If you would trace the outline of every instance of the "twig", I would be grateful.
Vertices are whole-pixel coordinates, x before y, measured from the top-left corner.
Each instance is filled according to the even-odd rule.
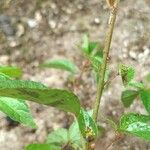
[[[104,83],[104,86],[106,86],[110,84],[115,78],[116,80],[116,76],[117,78],[119,74],[118,73],[116,74]]]
[[[104,149],[107,150],[117,142],[122,139],[123,139],[124,136],[121,134],[116,134],[115,138],[111,141],[111,143]]]

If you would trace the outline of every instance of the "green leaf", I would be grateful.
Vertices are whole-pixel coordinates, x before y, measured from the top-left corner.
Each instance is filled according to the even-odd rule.
[[[2,80],[6,80],[10,79],[11,81],[11,79],[8,75],[1,73],[0,74],[0,82]]]
[[[150,116],[143,115],[139,114],[129,113],[130,114],[125,114],[121,117],[119,127],[119,131],[126,133],[128,133],[144,139],[146,140],[150,140]]]
[[[52,132],[48,135],[47,142],[49,144],[51,144],[61,147],[64,145],[70,144],[68,145],[76,149],[82,148],[82,140],[84,140],[81,135],[78,124],[76,121],[70,126],[69,130],[68,130],[64,128],[57,129],[57,130]]]
[[[27,146],[26,149],[27,150],[61,150],[61,148],[54,145],[46,144],[31,144]]]
[[[63,59],[59,60],[53,60],[45,62],[42,66],[45,67],[59,69],[71,72],[72,73],[77,73],[78,71],[78,70],[77,66],[68,60],[66,59]]]
[[[57,130],[52,132],[48,135],[47,142],[49,144],[51,144],[61,147],[66,144],[68,143],[69,139],[68,134],[68,130],[63,128],[59,128],[61,129],[57,129]]]
[[[98,130],[97,126],[95,122],[92,118],[88,113],[89,112],[87,112],[82,109],[80,110],[80,114],[77,118],[79,124],[79,128],[83,137],[87,140],[90,141],[94,139],[98,134]]]
[[[89,53],[93,52],[93,50],[97,48],[98,44],[98,42],[89,42]]]
[[[150,113],[150,90],[148,90],[144,89],[146,90],[141,90],[140,92],[140,96],[144,106],[148,113]]]
[[[86,54],[89,54],[90,53],[89,48],[89,40],[87,35],[85,34],[83,37],[83,41],[81,47],[82,51]]]
[[[81,49],[82,51],[90,62],[92,67],[92,68],[96,74],[98,73],[99,75],[99,72],[101,65],[103,61],[103,51],[101,47],[99,46],[98,42],[93,42],[89,41],[88,36],[86,35],[84,35],[82,44]],[[96,75],[96,80],[98,79],[98,75]],[[107,76],[109,74],[106,74],[106,78]]]
[[[83,53],[87,56],[90,56],[94,51],[97,47],[98,46],[98,42],[90,41],[88,36],[85,34],[83,37],[83,39],[81,45],[81,49]]]
[[[55,89],[51,89],[44,86],[43,84],[31,81],[15,80],[6,79],[2,79],[1,81],[0,79],[0,96],[5,97],[10,97],[18,99],[29,100],[38,103],[52,106],[68,112],[75,113],[73,114],[78,115],[80,111],[80,105],[78,97],[73,93],[69,91],[65,90]]]
[[[18,78],[22,76],[22,70],[20,68],[16,67],[4,66],[0,66],[0,73],[2,73],[11,77],[13,77],[17,78],[18,76]]]
[[[127,86],[128,85],[131,80],[132,82],[132,78],[133,79],[135,74],[135,70],[131,67],[121,64],[120,66],[119,64],[119,74],[121,75],[124,86]]]
[[[89,62],[90,61],[93,68],[95,72],[99,72],[99,67],[101,66],[102,62],[102,57],[98,56],[90,56],[89,58]]]
[[[68,133],[69,131],[69,141],[72,145],[74,147],[77,149],[78,148],[82,148],[83,143],[81,142],[85,142],[83,138],[82,137],[81,133],[80,132],[79,126],[77,121],[73,122],[73,123],[70,127]]]
[[[144,84],[140,82],[131,81],[128,85],[128,86],[133,87],[139,89],[141,89],[145,88]]]
[[[123,103],[125,107],[129,107],[133,102],[135,98],[139,95],[139,91],[131,90],[127,90],[123,91],[121,96],[121,100]]]
[[[19,122],[29,126],[33,128],[37,127],[36,126],[36,124],[34,122],[31,114],[26,103],[25,102],[21,100],[17,100],[13,98],[4,97],[0,97],[0,111],[4,112],[4,113],[12,119]]]

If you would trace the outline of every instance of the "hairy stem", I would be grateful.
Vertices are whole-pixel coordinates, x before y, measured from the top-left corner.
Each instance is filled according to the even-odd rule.
[[[100,103],[104,87],[105,83],[104,82],[105,75],[107,64],[107,62],[109,54],[110,48],[112,37],[114,26],[116,18],[117,11],[118,7],[118,1],[115,6],[111,9],[110,18],[107,31],[106,34],[105,40],[104,47],[103,62],[101,67],[98,68],[100,68],[99,71],[99,78],[100,76],[99,81],[97,87],[96,100],[94,106],[93,118],[96,122],[97,121],[98,113],[100,105]]]

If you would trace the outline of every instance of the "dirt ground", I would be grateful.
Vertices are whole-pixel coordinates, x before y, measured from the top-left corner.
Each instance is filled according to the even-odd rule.
[[[69,88],[67,81],[68,73],[59,70],[49,69],[43,69],[39,68],[39,64],[43,63],[45,60],[49,60],[55,58],[67,58],[75,63],[79,68],[84,60],[84,58],[76,45],[81,41],[81,38],[84,33],[89,33],[90,38],[103,43],[109,12],[104,0],[20,0],[0,0],[0,65],[16,65],[22,68],[24,72],[23,79],[28,79],[42,82],[50,87],[61,88]],[[148,0],[121,0],[118,16],[114,33],[110,57],[110,70],[113,72],[117,71],[117,65],[121,62],[131,65],[136,68],[137,81],[141,81],[146,74],[150,72],[150,1]],[[20,125],[14,127],[10,126],[4,114],[0,113],[0,150],[23,150],[28,143],[39,142],[44,142],[49,132],[60,127],[64,127],[68,126],[68,121],[66,113],[63,112],[51,107],[42,106],[34,103],[29,103],[32,112],[39,129],[34,130],[24,126]],[[112,81],[109,88],[105,92],[102,99],[101,112],[108,117],[110,117],[117,121],[120,115],[124,112],[130,112],[135,111],[137,112],[146,113],[143,108],[140,102],[136,101],[131,107],[130,109],[124,109],[120,101],[120,97],[122,89],[121,79],[118,77]],[[90,108],[95,97],[96,90],[94,76],[88,71],[83,73],[82,77],[81,84],[75,92],[80,97],[82,104]],[[150,143],[134,137],[128,136],[113,145],[109,150],[150,150]],[[102,120],[98,121],[106,130],[105,134],[97,141],[97,150],[103,150],[110,143],[114,136],[114,132],[106,122]]]

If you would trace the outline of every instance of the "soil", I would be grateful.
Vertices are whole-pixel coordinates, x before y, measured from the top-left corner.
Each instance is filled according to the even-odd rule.
[[[0,0],[0,65],[16,65],[22,68],[24,73],[22,79],[28,79],[44,83],[50,87],[61,88],[70,88],[68,81],[69,73],[63,71],[52,69],[42,69],[38,66],[44,62],[44,61],[57,58],[67,58],[75,63],[80,69],[85,59],[76,45],[79,44],[84,33],[88,33],[91,39],[99,41],[102,47],[108,20],[109,12],[104,0],[38,0],[34,1],[30,0]],[[112,77],[117,71],[117,65],[120,63],[124,63],[133,66],[136,70],[136,77],[137,81],[141,81],[150,71],[150,14],[150,0],[129,0],[131,1],[121,0],[119,11],[114,32],[112,46],[111,50],[109,67],[111,71]],[[43,142],[46,140],[48,133],[60,127],[68,127],[68,114],[51,107],[43,106],[33,103],[28,103],[38,126],[36,130],[17,124],[11,126],[11,124],[3,113],[0,114],[0,150],[23,150],[26,145],[30,143]],[[116,121],[123,112],[130,112],[134,111],[146,114],[141,103],[137,101],[132,105],[130,109],[124,109],[120,99],[121,92],[123,88],[120,77],[116,77],[111,83],[108,89],[105,91],[102,99],[101,110],[105,116],[109,117]],[[81,103],[89,109],[91,108],[93,100],[95,99],[96,85],[93,74],[88,70],[83,73],[80,82],[81,84],[75,90],[76,94],[80,97]],[[150,150],[150,143],[135,137],[127,136],[112,145],[109,149],[112,150]],[[107,130],[97,142],[97,150],[102,150],[110,144],[115,135],[114,131],[112,129],[105,121],[100,119],[99,123]]]

